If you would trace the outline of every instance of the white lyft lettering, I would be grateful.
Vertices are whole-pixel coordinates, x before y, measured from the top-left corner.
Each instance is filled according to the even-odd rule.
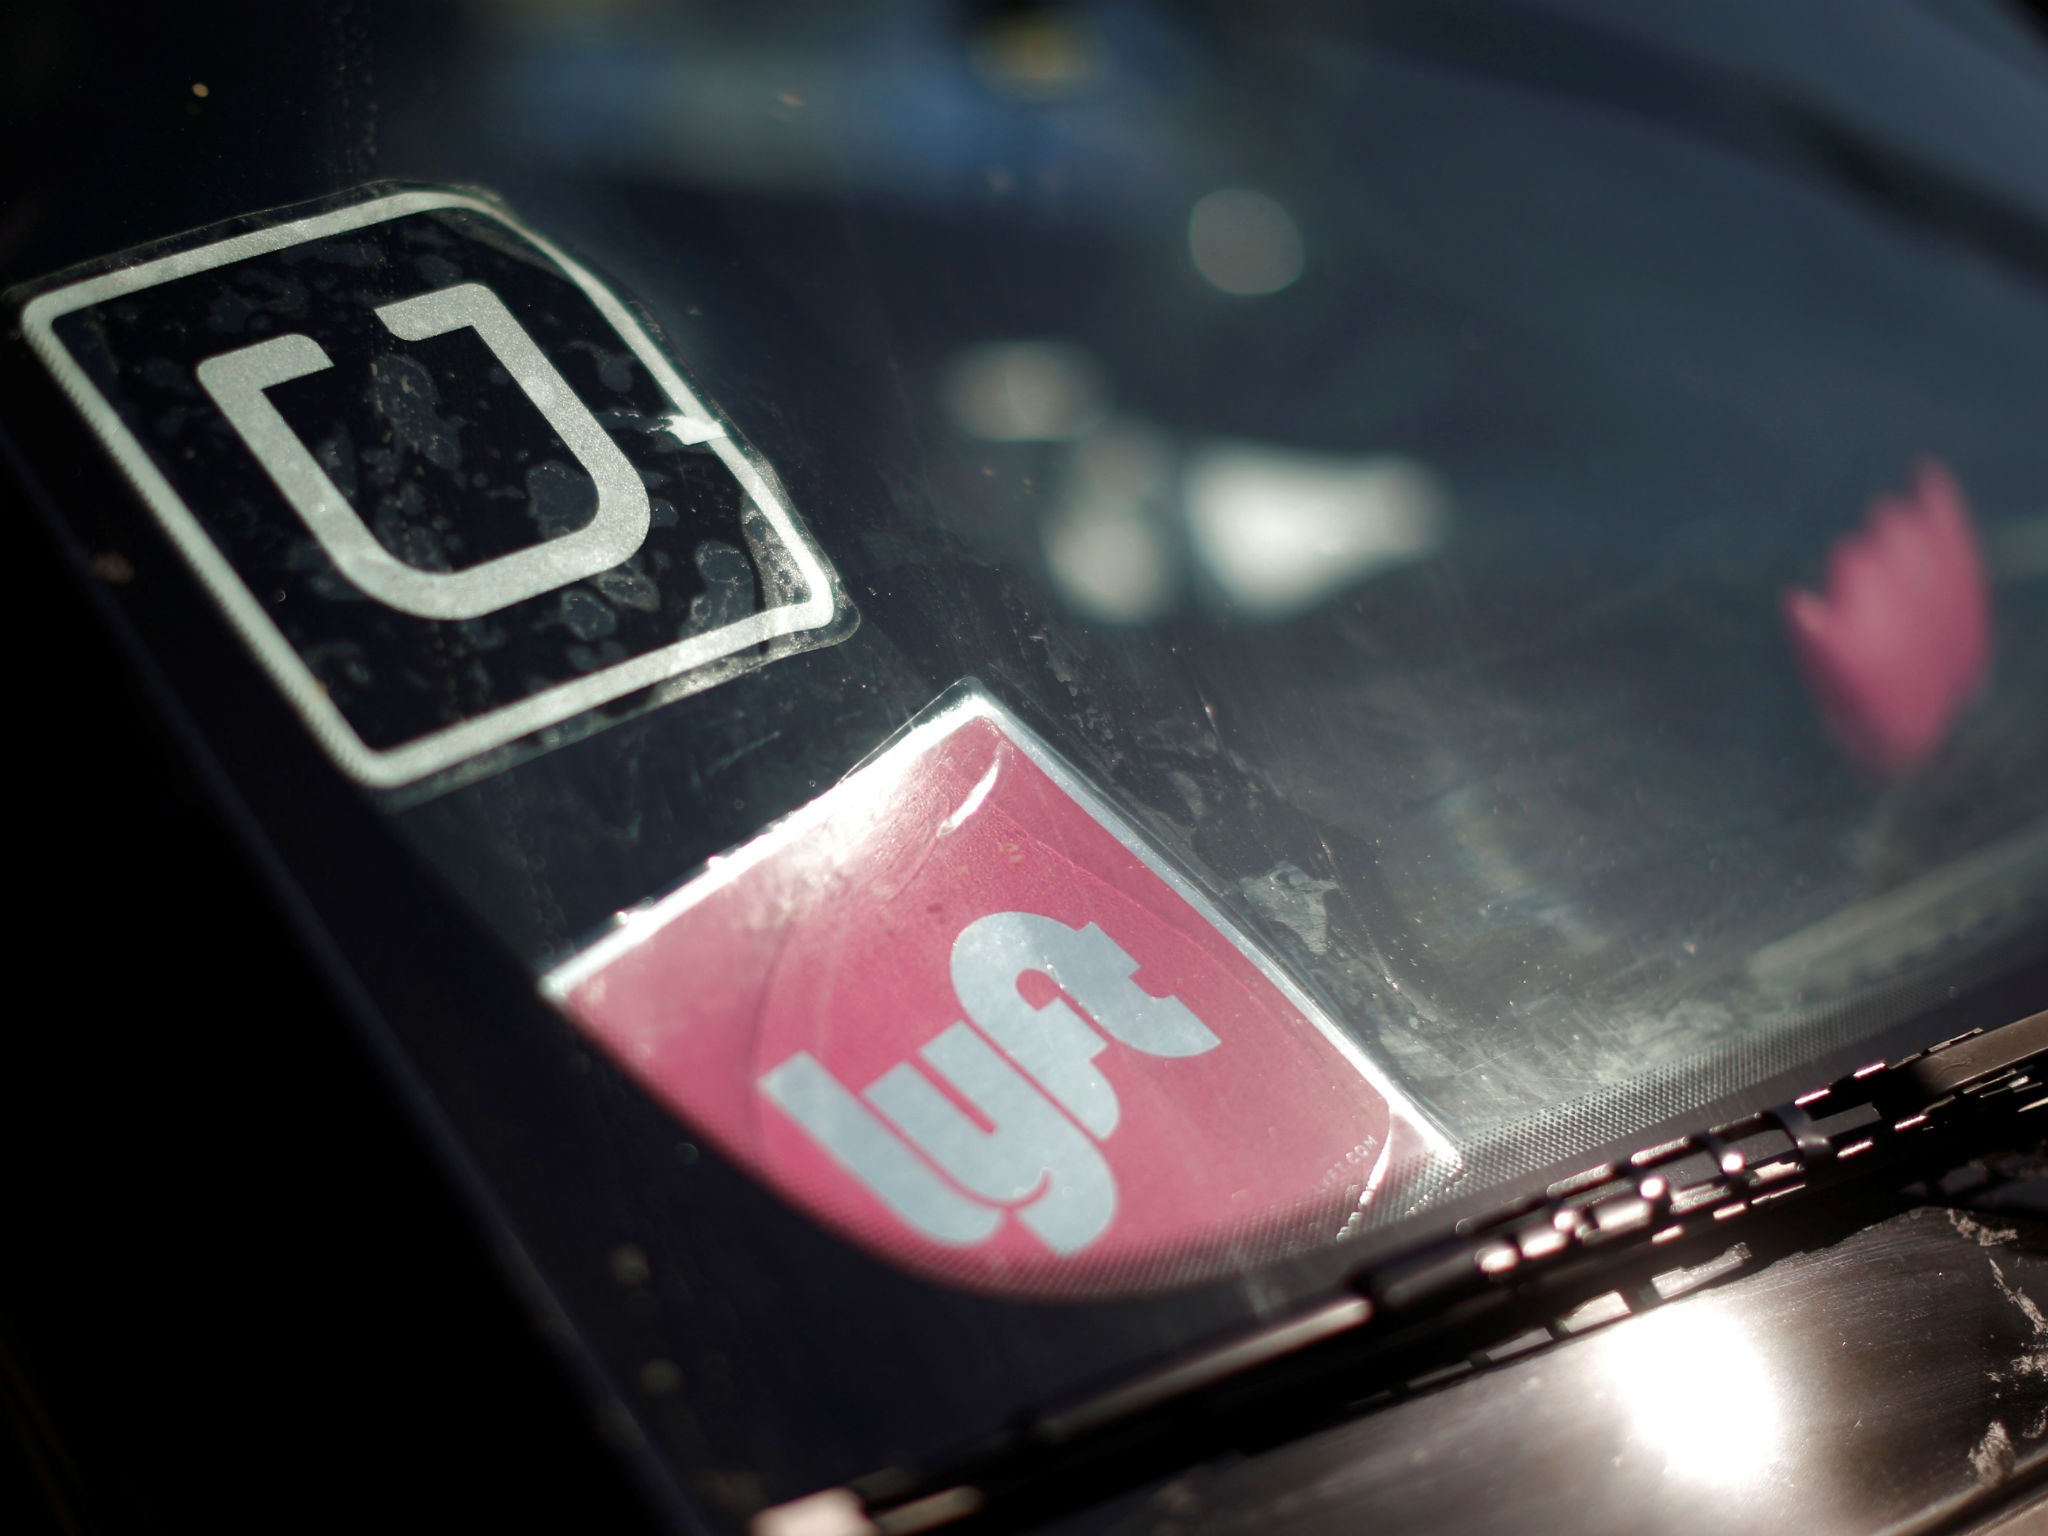
[[[920,1050],[921,1057],[994,1127],[984,1133],[911,1063],[901,1063],[869,1086],[865,1096],[935,1163],[980,1199],[1008,1204],[1025,1200],[1018,1218],[1056,1253],[1075,1253],[1106,1230],[1115,1213],[1117,1192],[1112,1174],[1096,1145],[1028,1079],[967,1025],[955,1023]]]
[[[1180,999],[1147,994],[1133,979],[1138,963],[1095,923],[1077,929],[1036,913],[1004,912],[978,919],[958,935],[949,958],[952,983],[975,1028],[956,1022],[919,1050],[923,1064],[899,1062],[856,1096],[808,1052],[798,1052],[759,1080],[759,1087],[854,1178],[918,1232],[938,1242],[967,1246],[993,1236],[1005,1206],[1056,1254],[1076,1253],[1106,1231],[1117,1210],[1113,1173],[1095,1143],[1115,1131],[1120,1112],[1114,1089],[1094,1064],[1113,1039],[1145,1054],[1170,1058],[1197,1056],[1222,1043]],[[1041,1007],[1025,1002],[1018,985],[1031,972],[1050,977],[1063,993]],[[937,1075],[991,1127],[986,1131],[953,1103],[928,1074]]]
[[[1026,973],[1042,972],[1084,1006],[1109,1035],[1149,1055],[1173,1057],[1197,1056],[1221,1042],[1178,998],[1153,998],[1131,980],[1137,963],[1095,923],[1076,930],[1050,918],[1023,912],[1003,912],[976,920],[957,937],[951,955],[951,979],[971,1018],[1099,1139],[1115,1130],[1119,1109],[1113,1089],[1092,1063],[1108,1044],[1060,997],[1037,1009],[1024,1001],[1017,986]]]

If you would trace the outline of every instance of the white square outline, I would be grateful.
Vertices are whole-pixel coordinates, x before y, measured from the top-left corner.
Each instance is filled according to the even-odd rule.
[[[331,757],[351,776],[374,788],[394,788],[428,776],[618,697],[773,639],[822,627],[833,621],[839,608],[825,558],[784,500],[730,436],[722,433],[708,443],[782,541],[804,582],[805,599],[771,608],[737,623],[642,654],[596,674],[572,680],[392,748],[374,750],[362,740],[119,415],[55,335],[55,321],[78,309],[252,257],[425,211],[462,208],[494,219],[540,250],[593,302],[682,415],[721,421],[693,391],[622,302],[592,274],[514,217],[480,197],[460,192],[409,191],[267,227],[79,281],[34,298],[23,310],[23,330],[31,346],[114,457],[192,569]]]

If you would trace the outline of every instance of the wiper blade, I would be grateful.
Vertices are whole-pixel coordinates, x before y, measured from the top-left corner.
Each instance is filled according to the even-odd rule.
[[[1119,1492],[1247,1440],[1270,1443],[1327,1418],[1526,1348],[1579,1331],[1570,1314],[1612,1293],[1620,1304],[1598,1320],[1662,1302],[1731,1266],[1713,1262],[1754,1239],[1769,1215],[1825,1189],[1839,1202],[1857,1189],[1882,1191],[2048,1132],[2021,1118],[2048,1105],[2048,1011],[1999,1028],[1960,1036],[1893,1063],[1876,1062],[1791,1101],[1581,1172],[1459,1227],[1458,1233],[1369,1266],[1350,1277],[1340,1297],[1034,1418],[1012,1431],[923,1470],[892,1469],[760,1513],[753,1536],[901,1536],[972,1523],[977,1529],[1014,1529]]]

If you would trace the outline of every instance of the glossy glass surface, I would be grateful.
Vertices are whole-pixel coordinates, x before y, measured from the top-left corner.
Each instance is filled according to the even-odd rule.
[[[431,85],[387,88],[379,129],[383,161],[480,177],[583,242],[653,308],[712,392],[793,480],[874,633],[906,670],[897,710],[973,674],[1053,724],[1057,743],[1158,823],[1488,1170],[1636,1124],[1848,1040],[1888,1017],[1884,988],[1968,973],[1975,955],[2037,914],[2044,851],[2037,455],[2047,186],[2003,128],[2045,120],[2026,24],[1994,8],[1898,13],[1897,32],[1835,50],[1830,17],[1756,14],[1749,29],[1627,7],[1530,6],[1475,30],[1455,5],[1282,12],[801,7],[785,12],[527,6],[446,15]],[[1857,744],[1914,698],[1843,699],[1783,614],[1798,588],[1832,599],[1830,555],[1930,460],[1952,470],[1989,583],[1991,654],[1930,680],[1929,719],[1897,754]],[[838,762],[879,743],[876,726],[795,723],[736,746],[721,773],[750,799],[729,840],[795,803],[774,781],[787,755]],[[1983,580],[1958,577],[1918,609],[1879,583],[1889,645],[1918,655],[1970,625]],[[576,940],[567,925],[501,910],[500,926],[543,954]],[[699,834],[647,870],[657,888],[719,843]]]

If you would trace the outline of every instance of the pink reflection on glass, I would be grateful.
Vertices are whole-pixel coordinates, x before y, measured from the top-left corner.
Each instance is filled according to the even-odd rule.
[[[1866,527],[1837,541],[1829,556],[1824,594],[1794,587],[1783,597],[1783,611],[1795,655],[1822,716],[1844,754],[1870,772],[1890,778],[1906,774],[1930,759],[1988,673],[1991,650],[1989,593],[1980,548],[1968,505],[1953,475],[1937,461],[1917,465],[1910,491],[1872,503]]]

